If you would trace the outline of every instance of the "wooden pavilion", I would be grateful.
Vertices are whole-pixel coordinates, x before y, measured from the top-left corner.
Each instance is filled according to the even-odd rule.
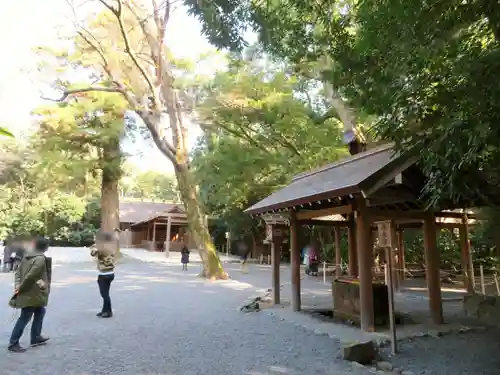
[[[417,165],[417,157],[400,155],[395,152],[392,144],[386,144],[355,155],[319,169],[297,175],[289,185],[277,191],[246,210],[247,214],[273,217],[271,225],[278,229],[272,243],[273,297],[276,304],[280,303],[279,286],[280,242],[289,229],[291,265],[292,309],[298,312],[301,308],[300,277],[300,254],[298,235],[302,225],[330,225],[335,232],[336,254],[336,264],[340,264],[340,229],[345,228],[348,234],[349,251],[348,260],[350,276],[359,278],[360,308],[360,318],[361,328],[366,331],[375,331],[373,292],[373,235],[378,221],[391,221],[391,235],[397,245],[396,258],[400,268],[404,258],[402,232],[409,227],[422,227],[424,232],[424,246],[430,314],[433,322],[437,324],[443,323],[443,316],[440,280],[440,255],[437,249],[437,230],[441,228],[459,228],[462,248],[462,264],[465,283],[468,291],[472,291],[472,266],[468,236],[468,227],[473,217],[466,212],[450,211],[458,208],[479,206],[470,201],[454,204],[443,202],[439,211],[428,210],[420,197],[426,178]],[[494,201],[496,197],[487,197]]]
[[[191,244],[188,234],[187,216],[181,203],[167,202],[120,202],[120,226],[122,231],[120,235],[120,241],[122,246],[133,247],[139,247],[154,251],[180,251],[185,243],[190,248]]]

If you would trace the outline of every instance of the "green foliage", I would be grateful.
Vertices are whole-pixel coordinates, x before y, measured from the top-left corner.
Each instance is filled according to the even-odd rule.
[[[9,130],[4,127],[1,127],[0,125],[0,136],[12,137],[13,138],[14,136]]]
[[[276,0],[264,2],[235,2],[219,0],[197,4],[186,0],[191,12],[202,20],[206,34],[214,44],[239,50],[243,45],[242,35],[248,26],[256,30],[266,51],[295,63],[298,70],[303,71],[304,65],[311,66],[358,109],[378,120],[375,129],[382,138],[396,141],[397,145],[407,151],[414,150],[420,153],[423,168],[429,178],[425,191],[431,203],[438,205],[445,201],[467,200],[498,204],[495,192],[485,192],[479,181],[486,179],[494,186],[498,184],[500,173],[499,137],[496,130],[500,117],[500,105],[496,99],[500,94],[496,79],[500,71],[500,5],[496,2],[479,1],[467,2],[452,0],[433,2],[413,0],[402,3],[389,0],[327,1]],[[304,74],[312,71],[308,67]]]
[[[233,235],[242,236],[254,231],[257,223],[242,212],[245,208],[263,198],[278,188],[287,184],[295,174],[337,159],[346,153],[341,143],[340,123],[335,119],[326,119],[321,123],[316,122],[321,114],[315,107],[312,99],[308,100],[309,91],[304,91],[304,84],[299,77],[286,73],[286,66],[260,60],[250,61],[233,61],[229,70],[216,76],[209,86],[197,110],[197,120],[206,131],[193,153],[193,165],[203,201],[209,211],[222,216]]]
[[[180,201],[175,176],[154,171],[141,172],[129,165],[124,165],[124,172],[120,184],[121,196],[126,199],[138,199],[146,201]]]
[[[364,0],[357,9],[357,17],[359,26],[353,56],[357,63],[350,76],[353,87],[353,93],[369,111],[381,116],[377,130],[386,137],[395,140],[405,149],[426,150],[422,154],[422,164],[429,177],[427,191],[435,204],[444,199],[458,200],[458,198],[487,198],[487,194],[479,184],[481,179],[473,177],[484,175],[491,183],[496,184],[499,160],[497,127],[500,111],[500,106],[496,98],[500,93],[500,88],[494,81],[500,70],[499,28],[498,17],[500,10],[499,4],[489,6],[486,2],[464,2],[451,0],[435,3],[416,1],[405,2],[404,7],[385,1]]]
[[[3,239],[8,236],[36,236],[43,235],[48,237],[53,245],[76,246],[86,245],[92,242],[93,236],[97,229],[84,215],[87,209],[87,203],[79,197],[66,193],[58,193],[48,196],[44,193],[28,198],[23,206],[14,201],[18,195],[14,189],[4,190],[0,200],[1,215],[0,230],[0,235]]]
[[[40,129],[35,135],[34,143],[43,159],[41,165],[44,169],[53,171],[57,169],[61,171],[60,175],[70,175],[74,180],[85,181],[89,174],[95,174],[99,171],[106,175],[119,179],[121,172],[122,157],[120,147],[120,141],[124,133],[126,104],[122,97],[118,94],[86,93],[68,103],[58,103],[38,109],[34,112],[39,117]]]

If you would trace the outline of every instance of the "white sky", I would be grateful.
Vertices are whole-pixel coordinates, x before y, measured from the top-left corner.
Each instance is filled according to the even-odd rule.
[[[57,40],[57,27],[66,22],[71,13],[70,9],[65,0],[23,0],[19,1],[0,0],[0,47],[3,55],[0,64],[0,124],[4,125],[16,134],[27,131],[30,125],[30,110],[44,103],[40,98],[40,91],[33,81],[35,60],[32,48],[42,45],[49,45]],[[167,38],[168,44],[176,56],[195,59],[201,54],[213,49],[201,34],[201,28],[198,22],[193,18],[189,17],[183,9],[177,9],[173,14],[167,29]],[[139,169],[152,169],[162,171],[172,171],[169,161],[152,145],[145,142],[139,142],[130,151],[134,153],[139,150],[142,155],[134,157],[132,161]],[[194,141],[200,129],[196,129],[190,133],[190,142]],[[207,69],[214,71],[223,67],[215,63]]]

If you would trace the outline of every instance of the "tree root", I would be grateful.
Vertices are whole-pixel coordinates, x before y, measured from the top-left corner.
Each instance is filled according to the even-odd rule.
[[[229,280],[230,278],[229,274],[224,271],[216,273],[217,274],[212,275],[208,275],[206,271],[204,270],[202,270],[197,276],[197,277],[204,278],[214,281],[217,280]]]

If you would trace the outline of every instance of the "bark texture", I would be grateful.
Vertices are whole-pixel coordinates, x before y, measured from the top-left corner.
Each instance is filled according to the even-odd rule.
[[[199,252],[201,258],[203,262],[204,268],[201,276],[213,279],[227,279],[228,275],[223,268],[210,235],[198,197],[195,185],[190,170],[185,166],[176,166],[176,175],[178,183],[178,187],[185,207],[190,235]]]

